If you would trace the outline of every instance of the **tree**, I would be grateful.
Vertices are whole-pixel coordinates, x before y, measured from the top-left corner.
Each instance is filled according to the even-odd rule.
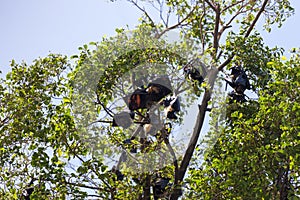
[[[299,116],[298,92],[299,81],[296,80],[299,75],[299,54],[295,54],[289,61],[285,61],[275,60],[268,63],[266,67],[271,71],[271,77],[268,83],[260,93],[258,101],[253,102],[235,107],[231,106],[228,110],[228,116],[224,130],[220,132],[216,145],[212,147],[212,150],[207,152],[205,156],[206,163],[200,168],[196,168],[190,171],[190,197],[194,198],[215,199],[295,199],[299,198],[299,156]],[[213,130],[211,134],[217,134]]]
[[[30,67],[26,63],[18,64],[13,61],[11,63],[12,71],[7,75],[6,80],[2,80],[1,93],[1,124],[0,128],[1,132],[1,189],[0,193],[2,198],[13,199],[18,199],[23,192],[26,197],[26,190],[32,187],[34,182],[35,187],[33,197],[37,197],[46,198],[47,196],[62,197],[65,190],[65,184],[61,184],[63,180],[65,163],[61,161],[62,153],[67,147],[65,142],[67,138],[75,144],[76,134],[73,134],[72,127],[72,122],[69,109],[65,105],[66,102],[62,102],[55,98],[62,98],[66,97],[69,91],[67,81],[64,75],[69,67],[67,57],[58,55],[49,55],[48,57],[36,60]]]
[[[270,31],[273,24],[281,25],[293,12],[288,0],[273,0],[254,1],[250,0],[232,1],[205,0],[201,1],[176,0],[158,1],[149,1],[127,0],[143,13],[141,24],[130,33],[118,28],[116,37],[105,38],[100,42],[80,47],[81,54],[73,56],[76,65],[72,68],[65,56],[53,55],[37,60],[29,67],[23,62],[20,66],[12,61],[12,71],[3,82],[1,89],[1,144],[1,175],[0,194],[7,198],[29,197],[30,188],[34,188],[30,198],[75,198],[96,197],[104,199],[151,199],[156,184],[159,179],[169,180],[161,193],[160,198],[177,199],[182,195],[182,189],[187,190],[182,197],[191,198],[201,197],[206,199],[233,198],[285,198],[298,194],[298,166],[297,147],[299,147],[297,103],[298,93],[295,89],[299,87],[295,74],[297,71],[296,64],[300,62],[298,56],[285,63],[280,62],[281,49],[264,47],[263,41],[255,27],[261,17],[265,16],[265,30]],[[170,134],[167,128],[160,127],[154,134],[159,133],[154,142],[148,143],[147,136],[141,136],[139,140],[126,140],[150,122],[143,121],[148,111],[138,111],[134,130],[111,126],[111,120],[125,109],[128,95],[139,86],[149,84],[158,75],[167,76],[171,83],[173,92],[182,97],[182,112],[172,124],[176,126]],[[259,96],[259,100],[240,104],[236,102],[229,105],[224,121],[212,119],[211,134],[212,150],[206,152],[204,166],[199,168],[202,151],[194,151],[199,149],[198,141],[209,106],[214,102],[216,93],[217,77],[225,74],[227,69],[240,64],[247,72],[250,78],[253,92]],[[183,123],[183,114],[191,104],[196,103],[202,98],[194,127],[187,146],[182,155],[176,154],[175,144],[166,135],[171,134]],[[205,78],[201,85],[196,81],[187,81],[179,71],[188,66],[198,69]],[[115,169],[107,162],[118,160],[120,155],[131,155],[122,152],[139,148],[140,154],[133,159],[127,158],[130,162],[123,162],[122,171],[118,164]],[[171,30],[178,30],[183,37],[175,43],[168,43],[165,37]],[[216,100],[211,111],[211,115],[220,117],[223,102]],[[157,19],[147,10],[149,5],[158,10],[159,20],[163,23],[156,23]],[[281,118],[272,117],[268,121],[271,111],[280,111]],[[154,106],[154,115],[163,111],[158,107]],[[189,166],[193,167],[187,180],[186,178]],[[289,80],[289,85],[283,84],[283,80]],[[220,134],[215,146],[216,133]],[[285,90],[291,91],[290,96],[285,94]],[[286,119],[285,123],[280,123],[279,119]],[[245,174],[242,180],[238,178],[241,174]],[[286,68],[286,73],[282,73],[281,68]],[[253,188],[252,194],[247,187]],[[275,172],[273,166],[277,166]]]

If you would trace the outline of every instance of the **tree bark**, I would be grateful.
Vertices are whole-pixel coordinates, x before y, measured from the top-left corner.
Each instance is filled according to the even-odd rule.
[[[197,118],[193,133],[191,138],[187,149],[180,166],[179,171],[176,177],[174,182],[175,188],[172,192],[170,196],[170,200],[175,200],[179,198],[181,195],[181,190],[177,188],[181,188],[181,184],[183,180],[188,167],[190,161],[192,157],[200,135],[201,129],[202,129],[209,100],[211,99],[211,95],[213,90],[214,84],[217,77],[218,72],[217,68],[214,68],[209,71],[208,76],[208,85],[205,91],[205,92]]]
[[[143,200],[149,200],[151,199],[150,195],[151,196],[150,188],[151,184],[151,178],[148,174],[145,180],[145,184],[143,188],[143,193],[144,195]]]

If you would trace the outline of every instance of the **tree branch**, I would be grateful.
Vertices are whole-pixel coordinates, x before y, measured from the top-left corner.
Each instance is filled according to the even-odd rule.
[[[266,6],[269,1],[270,0],[265,0],[261,8],[257,14],[254,20],[248,29],[248,30],[245,35],[245,37],[248,37],[256,24],[261,15],[265,9]]]
[[[178,165],[178,161],[176,157],[176,155],[171,145],[170,144],[169,139],[166,137],[164,140],[165,144],[166,144],[168,149],[173,157],[173,164],[175,168],[174,173],[174,178],[175,180],[177,176],[178,178],[178,171],[179,173],[178,168],[179,170]]]
[[[151,194],[150,190],[151,184],[151,179],[150,175],[146,175],[145,182],[145,184],[143,188],[143,192],[144,196],[143,195],[143,200],[150,200],[151,198]]]
[[[219,36],[218,38],[219,32],[220,16],[221,14],[220,9],[220,5],[218,4],[215,8],[216,17],[215,22],[214,31],[214,35],[213,33],[214,37],[213,42],[214,54],[215,60],[217,56],[217,54],[219,43],[219,38],[218,40]]]
[[[158,32],[157,28],[154,27],[156,27],[154,22],[148,13],[145,9],[146,8],[142,8],[139,4],[138,6],[137,0],[136,1],[132,0],[129,0],[129,2],[130,2],[135,6],[141,11],[142,11],[149,20],[151,24],[152,27],[156,29],[157,33]]]
[[[159,7],[160,18],[163,22],[166,27],[168,27],[168,22],[164,19],[163,14],[163,2],[158,1],[160,8]]]
[[[248,37],[256,24],[259,18],[265,9],[266,6],[269,1],[270,0],[265,0],[261,8],[257,14],[251,25],[249,27],[245,35],[245,37]],[[235,55],[234,52],[230,57],[226,58],[228,59],[224,61],[218,68],[219,71],[223,70],[224,67],[231,62],[232,58],[233,59]]]
[[[96,92],[97,102],[96,103],[101,105],[102,107],[110,117],[114,117],[113,116],[114,113],[112,111],[105,107],[105,105],[101,102],[97,93]]]
[[[206,3],[215,11],[216,11],[216,7],[208,0],[205,0]]]
[[[242,13],[246,12],[241,10],[246,6],[244,5],[243,4],[232,18],[231,16],[231,19],[225,24],[227,25],[225,25],[221,28],[220,33],[219,35],[221,36],[224,31],[228,28],[231,27],[230,25],[236,17]],[[226,10],[226,7],[225,9],[220,12],[222,12]],[[220,36],[219,39],[220,41]],[[243,2],[242,0],[241,2]]]
[[[87,189],[98,190],[108,192],[110,192],[110,190],[99,187],[94,186],[86,185],[82,183],[79,183],[67,182],[67,184],[72,185],[78,187],[86,188]]]
[[[222,10],[222,12],[227,10],[239,4],[244,2],[244,0],[240,0],[242,1],[238,1],[226,7]],[[243,7],[243,6],[242,5],[242,7]]]
[[[168,27],[165,29],[160,33],[156,35],[156,38],[159,38],[167,32],[176,28],[182,25],[184,22],[185,21],[190,17],[195,10],[197,6],[193,6],[195,7],[186,15],[186,17],[181,20],[176,24],[172,25],[174,26]]]
[[[202,8],[203,10],[203,14],[201,16],[199,20],[199,24],[200,38],[202,45],[202,54],[204,53],[205,45],[205,37],[206,35],[204,30],[203,32],[203,27],[202,23],[203,19],[206,14],[206,6],[205,2],[202,2],[203,6]]]
[[[9,122],[9,117],[8,116],[6,117],[2,120],[0,122],[0,128]]]

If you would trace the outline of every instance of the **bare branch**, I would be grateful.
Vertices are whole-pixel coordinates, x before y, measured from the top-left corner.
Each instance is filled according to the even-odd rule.
[[[218,4],[215,8],[216,17],[215,22],[214,31],[213,35],[214,35],[213,45],[214,51],[215,53],[214,54],[215,59],[217,54],[219,44],[219,40],[218,38],[219,32],[220,16],[221,14],[220,9],[220,5]]]
[[[239,4],[244,2],[246,0],[240,0],[242,1],[238,1],[232,4],[231,4],[223,9],[221,12],[225,11]]]
[[[245,37],[248,37],[256,24],[259,18],[264,11],[266,6],[269,1],[270,0],[265,0],[263,3],[262,7],[261,8],[258,12],[255,18],[252,23],[249,27],[245,35]],[[223,70],[223,69],[227,64],[231,62],[231,61],[234,57],[234,54],[232,55],[225,60],[218,68],[219,71]]]
[[[231,18],[226,24],[222,26],[221,30],[219,32],[218,36],[218,40],[219,42],[222,35],[225,30],[232,27],[231,24],[236,17],[243,13],[247,12],[249,10],[244,10],[243,12],[243,10],[246,6],[246,4],[243,4],[235,14],[235,16],[234,14],[232,18],[231,16]],[[218,55],[216,61],[217,59],[218,61],[221,56],[223,52],[224,51],[220,51]],[[234,6],[229,6],[227,7],[221,11],[221,13],[225,11],[231,7],[232,7]],[[234,4],[235,5],[237,5],[239,3],[243,3],[243,1],[244,0],[240,1]],[[225,66],[228,64],[227,62]],[[253,7],[250,9],[251,10]]]
[[[110,192],[110,190],[103,188],[94,186],[86,185],[82,183],[79,183],[67,182],[67,184],[72,185],[77,187],[81,187],[83,188],[96,190],[100,191],[98,190],[103,191]]]
[[[196,6],[194,6],[194,7],[186,16],[186,17],[181,20],[176,24],[175,24],[172,26],[168,27],[165,29],[160,33],[156,35],[156,38],[159,38],[167,32],[174,29],[179,28],[177,27],[182,26],[185,21],[192,15],[196,8]]]
[[[214,6],[209,0],[205,0],[206,4],[207,3],[215,12],[216,10],[215,4]]]
[[[218,67],[219,72],[220,71],[222,71],[224,67],[228,65],[234,57],[234,54],[230,56]]]
[[[93,122],[92,122],[89,124],[87,125],[90,126],[96,123],[110,123],[111,125],[112,121],[102,120],[97,120]]]
[[[135,6],[141,11],[143,12],[145,16],[149,19],[150,22],[152,27],[154,28],[156,27],[154,22],[148,13],[145,9],[146,8],[142,8],[137,2],[139,1],[135,0],[127,0],[130,2]],[[156,31],[158,32],[157,28]]]
[[[171,12],[172,12],[171,8],[170,7],[167,13],[167,17],[166,20],[167,26],[169,24],[169,20]]]
[[[204,51],[205,45],[205,36],[203,32],[203,28],[202,21],[204,17],[206,14],[206,6],[204,2],[203,3],[203,13],[199,20],[200,24],[199,22],[200,37],[200,38],[202,45],[202,51]]]
[[[208,105],[208,103],[211,97],[212,91],[218,72],[218,70],[214,69],[212,69],[209,73],[208,87],[206,88],[204,96],[202,100],[202,103],[199,110],[195,126],[189,144],[182,161],[179,170],[177,178],[176,176],[174,182],[176,186],[182,182],[192,157],[199,138],[200,134],[204,121]],[[175,190],[171,195],[171,199],[178,199],[179,195]]]
[[[222,34],[226,29],[231,27],[230,25],[237,16],[247,11],[242,11],[244,7],[245,8],[246,5],[242,5],[236,13],[226,24],[227,25],[222,26],[222,27],[219,33],[219,36],[223,35]],[[220,12],[222,12],[226,10],[225,8],[223,11]],[[217,38],[220,39],[220,38],[221,37]]]
[[[0,122],[0,127],[1,127],[8,123],[9,121],[9,117],[8,116],[6,117],[2,120]]]
[[[102,107],[110,117],[114,117],[113,116],[114,113],[112,111],[105,107],[105,106],[100,100],[98,95],[96,93],[97,98],[97,102],[96,103],[101,105]]]
[[[158,2],[160,6],[159,12],[160,14],[160,18],[163,22],[166,28],[167,26],[168,28],[168,24],[166,20],[164,19],[163,14],[163,2],[158,1]]]
[[[270,0],[265,0],[261,8],[257,14],[254,20],[248,29],[248,30],[245,35],[245,37],[248,37],[256,24],[261,15],[264,11],[266,6],[269,1]]]
[[[178,175],[178,171],[179,173],[178,168],[179,170],[178,165],[178,161],[175,153],[171,145],[170,144],[169,139],[166,137],[164,140],[165,144],[167,145],[168,149],[173,157],[173,164],[175,168],[175,172],[174,174],[175,176],[174,178],[175,180]]]

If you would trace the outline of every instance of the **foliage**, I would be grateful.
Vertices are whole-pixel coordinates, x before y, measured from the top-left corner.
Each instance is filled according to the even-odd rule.
[[[285,199],[299,196],[299,85],[299,53],[287,60],[279,60],[283,53],[283,49],[266,47],[259,33],[255,28],[259,19],[265,17],[264,28],[271,32],[271,25],[276,24],[280,27],[285,20],[294,12],[288,0],[230,0],[171,0],[161,1],[127,0],[143,13],[140,24],[131,32],[116,28],[116,36],[108,38],[104,37],[101,42],[92,42],[79,48],[81,54],[72,56],[73,64],[65,56],[52,54],[44,58],[37,59],[30,65],[11,62],[11,71],[1,83],[0,90],[0,196],[5,199],[22,199],[33,188],[30,199],[80,199],[89,198],[112,199],[151,199],[154,192],[150,188],[160,176],[170,179],[162,198],[179,199],[184,188],[183,199]],[[158,76],[167,75],[171,82],[174,93],[182,96],[182,110],[178,119],[172,122],[173,128],[170,137],[162,142],[156,141],[138,155],[142,157],[143,164],[135,165],[136,156],[131,163],[123,163],[121,170],[125,178],[121,181],[112,167],[123,153],[139,144],[138,140],[127,145],[123,143],[139,125],[135,124],[129,129],[111,126],[112,116],[126,109],[126,98],[138,87],[145,85]],[[220,77],[227,76],[227,69],[238,64],[246,70],[251,82],[253,95],[257,95],[259,100],[250,100],[244,104],[221,102],[216,88]],[[204,84],[196,85],[196,81],[187,81],[182,72],[182,68],[190,64],[199,69],[202,75],[206,75]],[[190,133],[183,133],[184,116],[188,114],[188,109],[200,108]],[[198,142],[209,105],[212,106],[210,131],[206,138],[207,143]],[[166,35],[176,29],[182,36],[172,43],[168,42]],[[172,138],[182,137],[184,142],[176,146]],[[157,163],[158,154],[167,155],[167,159]],[[178,149],[183,150],[183,155],[176,154]],[[150,12],[151,8],[159,13]],[[201,147],[209,147],[207,151]],[[147,114],[141,110],[141,115]]]
[[[297,53],[288,61],[275,60],[268,63],[268,68],[271,72],[271,80],[261,92],[259,97],[258,102],[250,102],[246,105],[230,105],[228,111],[227,126],[220,134],[212,132],[210,133],[220,135],[212,149],[205,154],[205,161],[202,167],[190,171],[190,192],[187,196],[191,198],[210,199],[290,199],[299,197],[299,155],[300,141],[299,132],[300,128],[299,123],[299,78],[299,56]]]
[[[66,188],[61,183],[64,179],[64,169],[65,163],[62,159],[62,152],[66,151],[65,139],[68,138],[75,143],[76,135],[72,131],[72,118],[69,110],[66,104],[60,102],[57,97],[62,98],[68,94],[68,85],[64,75],[69,65],[66,57],[58,55],[49,55],[48,57],[36,60],[30,67],[25,64],[16,64],[13,60],[11,64],[12,70],[3,82],[1,89],[1,180],[1,192],[4,197],[9,198],[16,198],[32,179],[38,179],[41,190],[37,190],[36,194],[45,197],[51,193],[55,196],[60,196],[66,192]]]

